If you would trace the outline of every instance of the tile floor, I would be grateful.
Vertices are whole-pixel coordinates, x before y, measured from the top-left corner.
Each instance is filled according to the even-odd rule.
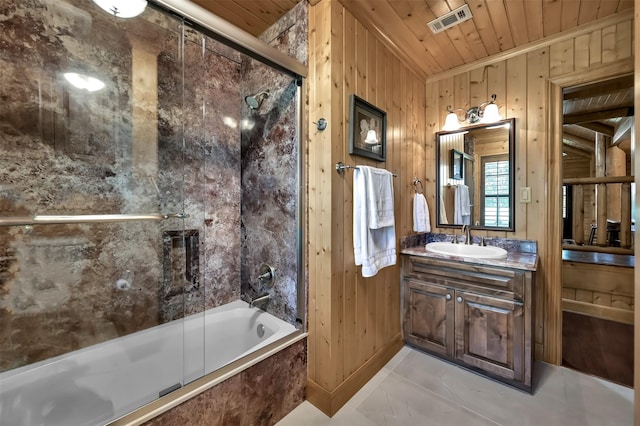
[[[534,366],[534,393],[531,395],[496,382],[405,346],[397,355],[360,390],[340,411],[330,419],[306,400],[276,425],[279,426],[313,426],[326,425],[359,426],[389,425],[404,426],[456,425],[467,426],[483,425],[572,426],[609,426],[633,424],[633,389],[608,382],[576,371],[539,362]]]

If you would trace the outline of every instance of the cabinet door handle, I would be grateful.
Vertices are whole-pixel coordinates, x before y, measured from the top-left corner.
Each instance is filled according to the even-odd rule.
[[[445,300],[451,300],[452,297],[451,294],[446,294],[445,298],[447,299]]]
[[[457,302],[461,303],[463,301],[462,296],[461,298],[460,296],[456,298]]]

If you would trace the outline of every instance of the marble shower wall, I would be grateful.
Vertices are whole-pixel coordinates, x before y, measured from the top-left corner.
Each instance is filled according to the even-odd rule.
[[[172,58],[169,53],[162,52],[159,57],[159,156],[171,169],[160,170],[161,185],[182,190],[183,200],[167,200],[180,202],[181,206],[164,206],[165,210],[183,210],[187,216],[184,226],[186,234],[197,233],[200,251],[198,258],[184,259],[186,263],[197,262],[198,273],[189,278],[186,273],[164,284],[161,312],[163,321],[176,319],[182,316],[228,303],[240,298],[240,132],[239,127],[241,103],[241,54],[202,34],[189,28],[184,28],[185,40],[181,58]],[[183,60],[180,68],[185,74],[177,78],[170,66]],[[176,251],[184,255],[184,245],[190,243],[178,237]],[[172,268],[187,272],[187,268]]]
[[[291,323],[296,325],[298,268],[297,257],[297,235],[298,229],[296,221],[298,180],[298,154],[302,145],[297,136],[296,95],[297,83],[294,78],[246,57],[242,64],[242,77],[247,95],[269,90],[270,95],[257,110],[252,110],[243,104],[243,121],[249,124],[242,129],[242,256],[241,271],[242,293],[246,300],[270,293],[271,299],[265,307],[267,311]],[[308,16],[306,2],[300,2],[297,6],[263,34],[261,39],[302,63],[307,65],[307,34]],[[276,282],[273,288],[264,287],[256,278],[261,263],[267,263],[275,269]]]
[[[124,28],[111,29],[111,23],[79,2],[23,1],[14,2],[2,1],[0,5],[0,17],[3,27],[0,37],[0,148],[0,216],[9,216],[150,213],[158,211],[158,193],[148,179],[138,176],[131,162],[133,123],[131,119],[131,47]],[[160,226],[151,222],[131,222],[119,224],[39,225],[29,227],[0,227],[0,370],[14,368],[157,324],[157,283],[160,277]],[[98,76],[107,85],[102,91],[89,95],[70,86],[62,76],[67,70]],[[151,33],[161,41],[174,38],[159,26],[151,24]],[[124,276],[129,277],[131,288],[127,291],[119,291],[114,284]]]
[[[0,368],[1,372],[157,325],[163,322],[240,298],[240,166],[241,54],[182,25],[180,21],[149,8],[139,19],[116,20],[88,1],[25,0],[16,2],[0,1],[0,69],[0,217],[47,215],[187,213],[187,220],[170,219],[159,222],[107,223],[0,227]],[[71,70],[100,78],[107,87],[91,94],[72,88],[62,75]],[[115,286],[120,278],[130,284],[123,289]]]

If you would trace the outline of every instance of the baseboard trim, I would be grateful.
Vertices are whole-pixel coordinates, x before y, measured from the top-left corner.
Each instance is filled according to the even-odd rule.
[[[328,416],[331,417],[359,390],[396,354],[400,351],[404,344],[401,332],[390,341],[376,353],[365,363],[335,388],[331,391],[325,389],[311,379],[307,379],[306,397],[308,401]]]

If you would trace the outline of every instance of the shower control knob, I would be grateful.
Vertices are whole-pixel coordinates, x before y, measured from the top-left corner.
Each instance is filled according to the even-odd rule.
[[[269,288],[273,287],[275,283],[275,272],[274,268],[270,265],[263,263],[260,267],[258,273],[258,281],[263,285]]]

